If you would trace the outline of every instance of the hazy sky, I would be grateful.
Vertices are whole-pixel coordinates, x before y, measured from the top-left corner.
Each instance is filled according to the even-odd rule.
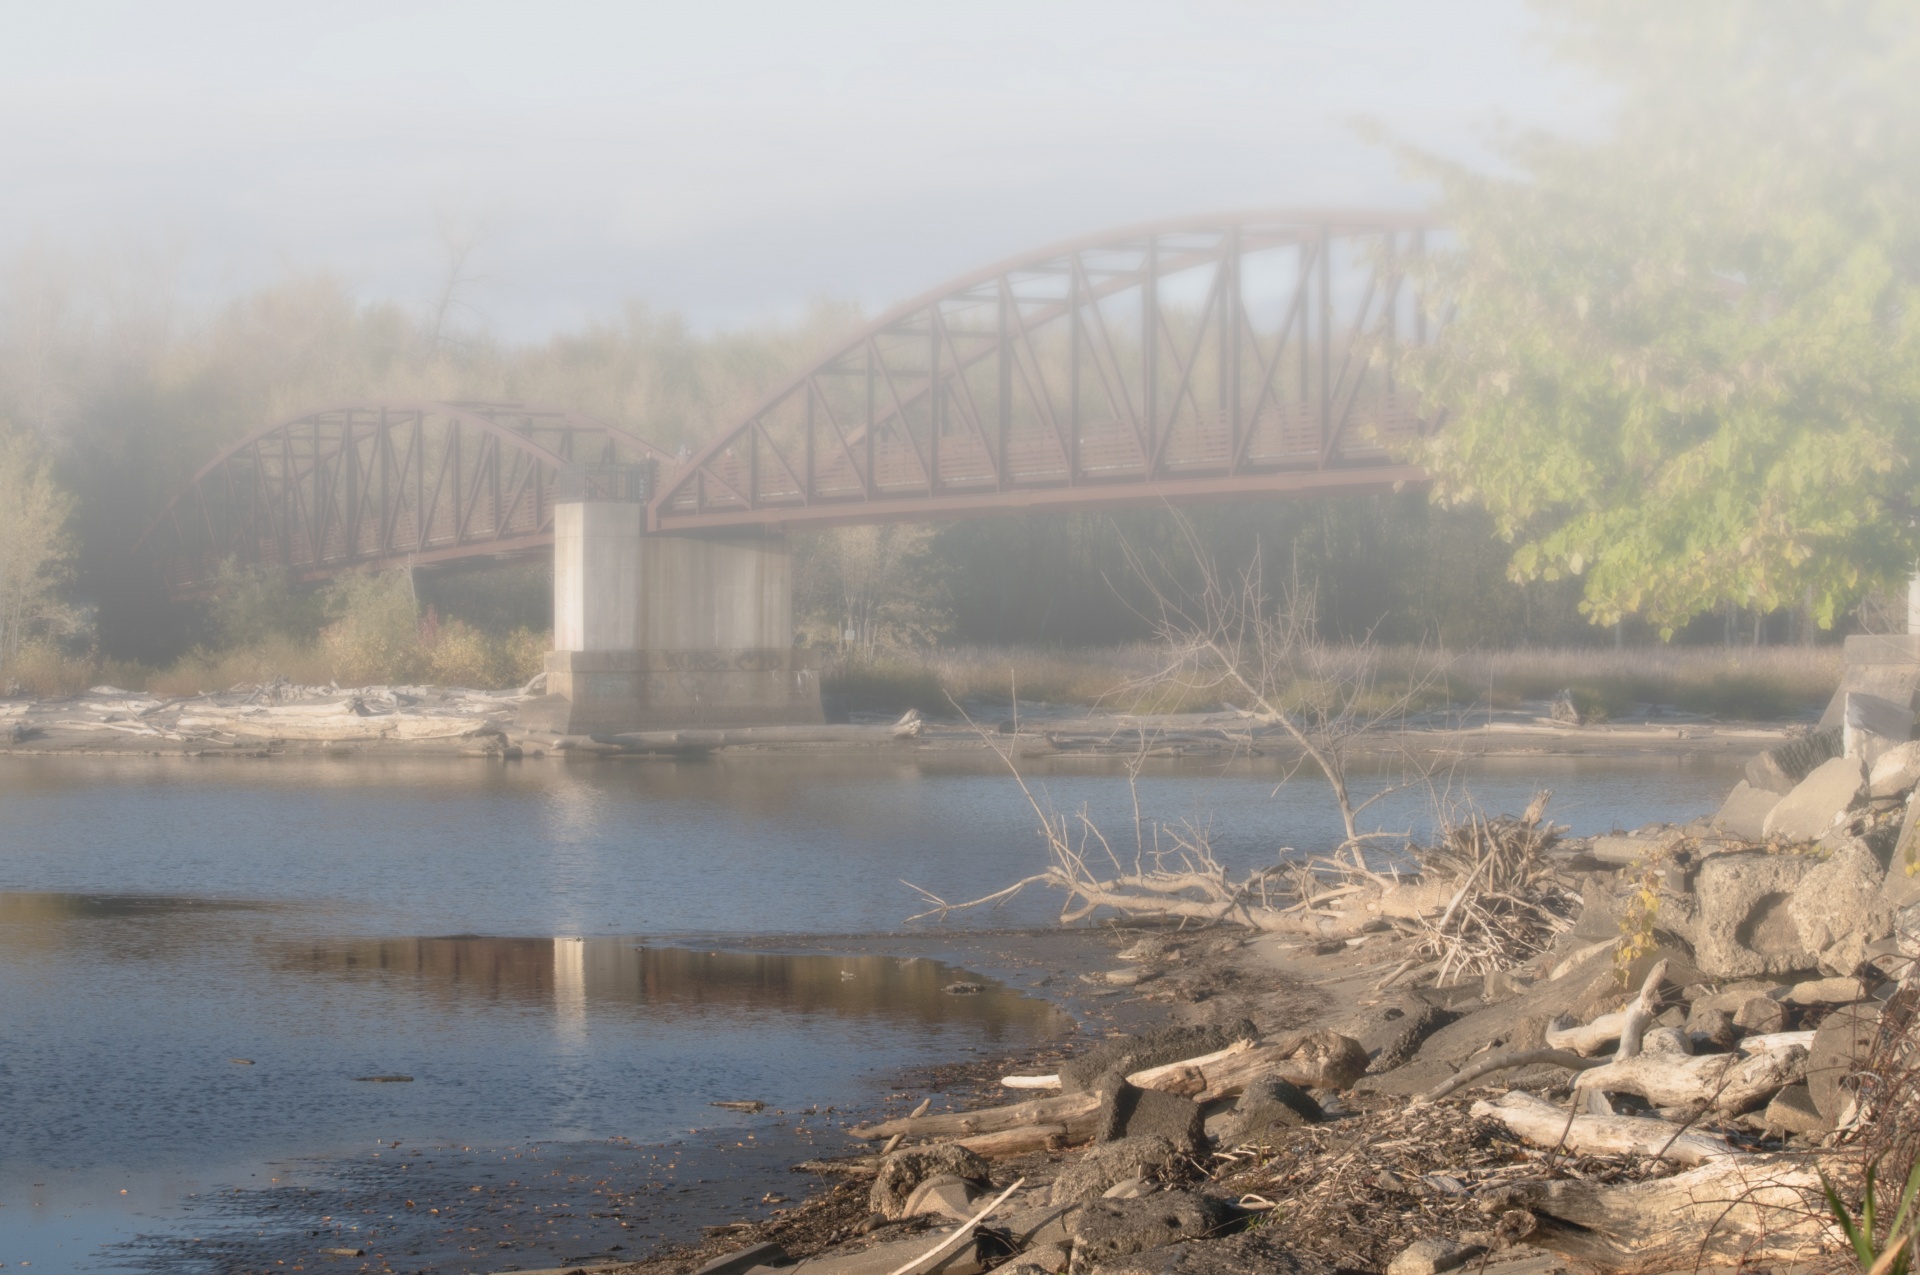
[[[641,300],[715,327],[792,314],[812,297],[850,298],[878,308],[971,268],[1055,239],[1154,216],[1276,204],[1410,203],[1419,199],[1386,157],[1354,138],[1351,121],[1364,114],[1435,147],[1467,151],[1495,120],[1577,126],[1596,114],[1592,92],[1545,63],[1519,0],[1272,0],[895,3],[475,3],[255,0],[239,3],[0,0],[0,254],[41,240],[88,252],[138,243],[177,263],[189,292],[204,299],[309,267],[337,270],[363,295],[425,304],[445,267],[442,228],[480,237],[472,302],[494,330],[532,338]]]

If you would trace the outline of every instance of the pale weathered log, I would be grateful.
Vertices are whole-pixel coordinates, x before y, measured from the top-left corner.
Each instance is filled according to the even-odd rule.
[[[1650,969],[1635,1000],[1625,1007],[1619,1042],[1615,1054],[1616,1064],[1639,1055],[1645,1030],[1652,1021],[1659,1005],[1659,987],[1669,967],[1669,961],[1663,957]]]
[[[1549,1048],[1567,1050],[1590,1058],[1606,1052],[1618,1042],[1627,1017],[1625,1010],[1599,1015],[1590,1023],[1549,1026],[1544,1035],[1545,1042]]]
[[[1047,1090],[1061,1088],[1062,1081],[1058,1074],[1046,1075],[1007,1075],[1000,1079],[1001,1086],[1006,1088]]]
[[[1365,1051],[1358,1043],[1330,1031],[1307,1034],[1288,1034],[1268,1045],[1256,1046],[1244,1041],[1217,1053],[1130,1074],[1129,1081],[1143,1087],[1188,1094],[1203,1103],[1238,1094],[1253,1082],[1273,1075],[1307,1088],[1346,1088],[1365,1070]],[[1080,1092],[970,1111],[906,1117],[854,1128],[850,1135],[868,1141],[900,1134],[913,1138],[964,1138],[1038,1125],[1071,1124],[1098,1109],[1099,1096]]]
[[[1025,1154],[1088,1141],[1095,1135],[1097,1112],[1072,1123],[1031,1126],[953,1140],[956,1144],[967,1148],[984,1157],[991,1158]]]
[[[1776,1051],[1795,1045],[1811,1050],[1816,1034],[1814,1030],[1758,1034],[1745,1037],[1735,1043],[1734,1048],[1741,1053],[1751,1055]]]
[[[859,743],[880,744],[917,739],[923,725],[917,721],[887,725],[799,725],[623,732],[591,735],[592,741],[630,751],[666,751],[705,750],[753,744]]]
[[[1728,1054],[1692,1056],[1668,1054],[1643,1054],[1583,1072],[1573,1080],[1576,1092],[1628,1093],[1638,1095],[1657,1107],[1709,1108],[1727,1117],[1758,1109],[1783,1088],[1805,1079],[1808,1052],[1797,1044],[1751,1056]]]
[[[1577,1154],[1633,1154],[1662,1157],[1684,1165],[1699,1165],[1716,1157],[1734,1154],[1732,1146],[1720,1137],[1653,1118],[1575,1114],[1570,1123],[1568,1110],[1522,1091],[1512,1091],[1496,1100],[1475,1102],[1471,1114],[1497,1120],[1522,1139],[1547,1148],[1563,1145]]]
[[[1307,1089],[1349,1089],[1365,1072],[1369,1060],[1363,1046],[1351,1038],[1329,1031],[1319,1031],[1302,1036],[1296,1035],[1228,1057],[1205,1068],[1206,1089],[1192,1095],[1202,1104],[1238,1094],[1255,1082],[1272,1075]]]
[[[1700,1265],[1801,1263],[1834,1246],[1835,1237],[1823,1206],[1816,1169],[1803,1159],[1784,1156],[1723,1155],[1670,1178],[1609,1186],[1581,1180],[1535,1181],[1505,1187],[1486,1203],[1530,1210],[1540,1222],[1526,1243],[1551,1250],[1602,1272],[1688,1270]]]
[[[1138,1071],[1127,1075],[1128,1082],[1138,1087],[1178,1093],[1197,1093],[1206,1089],[1204,1069],[1255,1048],[1255,1042],[1249,1039],[1236,1042],[1223,1050]],[[1003,1087],[1022,1089],[1058,1089],[1062,1083],[1058,1074],[1029,1076],[1011,1075],[1002,1077],[1000,1083]]]
[[[850,1129],[851,1136],[864,1140],[876,1140],[899,1134],[915,1138],[961,1138],[1032,1126],[1063,1124],[1098,1111],[1100,1096],[1094,1093],[1074,1093],[978,1110],[904,1117]]]

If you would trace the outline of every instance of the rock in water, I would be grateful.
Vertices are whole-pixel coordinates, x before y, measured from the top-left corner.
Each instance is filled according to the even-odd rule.
[[[1840,818],[1865,791],[1865,766],[1858,757],[1837,757],[1819,765],[1774,807],[1765,819],[1764,832],[1768,838],[1778,837],[1794,841],[1813,841],[1831,831]]]

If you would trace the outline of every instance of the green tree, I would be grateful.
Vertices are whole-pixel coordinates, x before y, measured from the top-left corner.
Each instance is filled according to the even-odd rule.
[[[1920,551],[1914,461],[1920,428],[1920,8],[1895,0],[1553,0],[1541,5],[1563,61],[1595,71],[1615,96],[1614,121],[1602,139],[1510,135],[1500,173],[1417,155],[1414,162],[1439,180],[1454,247],[1436,258],[1434,280],[1458,309],[1439,340],[1411,369],[1416,385],[1449,413],[1445,427],[1418,450],[1443,502],[1481,504],[1515,548],[1508,567],[1515,580],[1582,577],[1584,614],[1597,625],[1637,613],[1666,633],[1726,602],[1765,611],[1810,601],[1815,620],[1828,628],[1871,587],[1905,576]]]
[[[59,635],[71,626],[73,613],[61,594],[71,553],[67,525],[73,509],[71,497],[55,482],[43,453],[33,436],[0,429],[0,666],[12,659],[29,640]]]

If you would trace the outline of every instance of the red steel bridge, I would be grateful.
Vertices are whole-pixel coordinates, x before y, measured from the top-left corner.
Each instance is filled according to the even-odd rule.
[[[991,266],[894,308],[793,377],[695,454],[680,460],[614,425],[558,408],[479,402],[338,403],[260,428],[212,459],[166,507],[143,541],[173,589],[191,591],[213,582],[222,563],[283,568],[308,579],[367,564],[435,563],[526,554],[552,545],[554,500],[583,463],[640,466],[649,477],[647,530],[678,533],[978,516],[1004,511],[1111,508],[1251,497],[1382,491],[1424,480],[1421,471],[1395,460],[1394,446],[1433,429],[1438,417],[1395,381],[1396,354],[1431,337],[1443,317],[1408,279],[1434,228],[1420,213],[1366,210],[1280,210],[1152,223],[1077,240]]]

